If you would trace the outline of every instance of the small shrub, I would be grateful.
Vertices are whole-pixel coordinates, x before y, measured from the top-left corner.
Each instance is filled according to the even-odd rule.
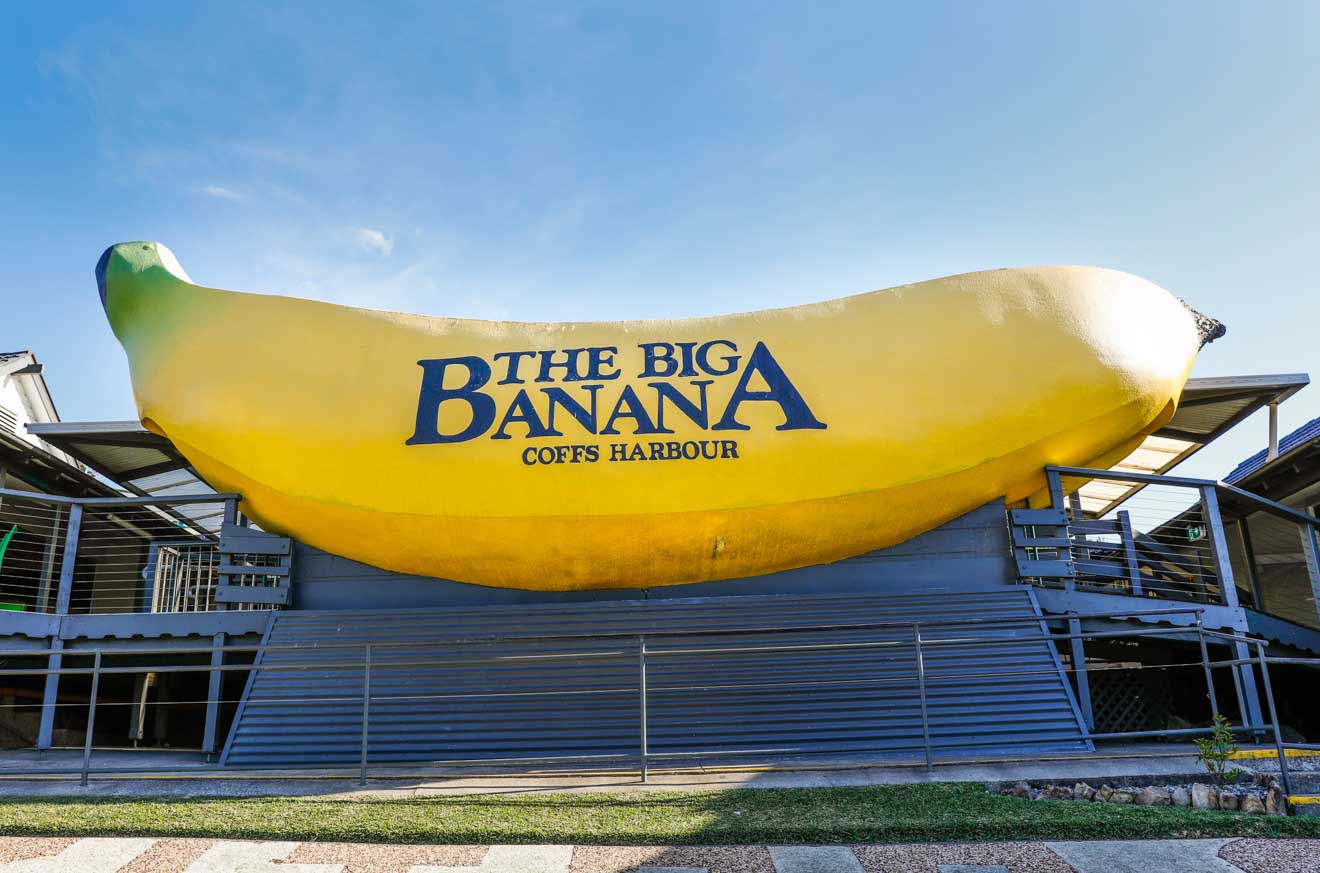
[[[1196,738],[1194,742],[1198,748],[1197,761],[1203,765],[1218,784],[1242,775],[1246,771],[1235,767],[1229,768],[1228,763],[1239,748],[1232,731],[1230,723],[1223,715],[1215,714],[1211,736]]]

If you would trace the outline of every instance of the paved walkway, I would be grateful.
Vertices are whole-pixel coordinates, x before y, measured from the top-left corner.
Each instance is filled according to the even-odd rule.
[[[1241,839],[826,846],[715,846],[679,847],[376,845],[336,843],[261,842],[131,838],[38,838],[0,837],[0,873],[1154,873],[1316,873],[1320,868],[1320,840],[1275,840]]]
[[[919,761],[864,757],[815,768],[783,761],[776,769],[695,767],[677,772],[652,771],[650,782],[642,785],[634,774],[598,775],[553,774],[482,776],[428,773],[421,768],[373,768],[368,787],[358,787],[358,771],[349,769],[330,779],[325,771],[275,771],[253,775],[201,765],[199,755],[158,751],[100,750],[94,753],[92,780],[87,788],[79,788],[77,774],[82,762],[82,750],[58,749],[39,755],[28,750],[0,751],[0,796],[104,795],[109,796],[297,796],[336,799],[347,797],[402,798],[452,795],[709,790],[798,787],[847,787],[953,781],[992,782],[1026,780],[1113,782],[1138,775],[1194,778],[1204,772],[1191,745],[1161,744],[1107,745],[1103,753],[1044,756],[1032,761],[973,760],[940,765],[929,775]],[[103,772],[114,768],[158,771],[172,778],[142,778],[132,774]]]

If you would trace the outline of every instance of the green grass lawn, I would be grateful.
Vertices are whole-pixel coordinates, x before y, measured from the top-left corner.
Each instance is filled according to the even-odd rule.
[[[642,844],[835,843],[984,840],[1189,837],[1242,835],[1320,837],[1320,818],[1271,818],[1172,808],[1145,808],[1071,802],[1030,801],[989,795],[979,783],[939,784],[827,789],[759,789],[716,792],[447,797],[407,800],[44,798],[0,798],[0,834],[39,836],[131,835],[373,842]]]

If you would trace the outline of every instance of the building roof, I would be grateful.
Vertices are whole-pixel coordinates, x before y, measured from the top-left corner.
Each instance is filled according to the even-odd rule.
[[[201,479],[188,461],[167,438],[152,433],[136,421],[112,422],[66,422],[28,425],[29,432],[58,447],[88,467],[134,495],[155,497],[208,494],[216,492]],[[196,504],[178,507],[173,510],[206,530],[218,530],[224,508],[211,504]]]
[[[1320,417],[1317,417],[1280,439],[1278,447],[1278,458],[1282,458],[1296,450],[1306,447],[1312,442],[1320,439]],[[1264,468],[1269,461],[1267,449],[1262,449],[1238,464],[1223,480],[1231,484],[1235,484]]]
[[[1261,408],[1287,399],[1309,383],[1307,374],[1276,374],[1272,375],[1196,378],[1187,381],[1174,416],[1166,425],[1147,437],[1137,449],[1109,469],[1118,472],[1164,474]],[[1098,479],[1085,482],[1078,490],[1082,508],[1089,516],[1102,517],[1142,488],[1139,484],[1109,480]]]
[[[59,422],[59,414],[44,377],[44,367],[30,350],[8,352],[0,352],[0,387],[10,384],[17,393],[18,409],[12,409],[0,404],[0,435],[23,441],[33,448],[55,456],[61,461],[72,464],[74,460],[58,449],[25,432],[22,425],[31,422]]]
[[[29,403],[41,407],[32,410],[35,415],[50,421],[59,421],[58,411],[44,379],[44,367],[30,350],[11,352],[0,352],[0,380],[6,377],[22,379],[31,390]]]

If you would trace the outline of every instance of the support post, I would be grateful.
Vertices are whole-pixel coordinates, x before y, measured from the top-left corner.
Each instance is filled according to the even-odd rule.
[[[1130,590],[1133,596],[1143,596],[1143,588],[1135,541],[1135,536],[1129,512],[1121,509],[1117,514],[1121,538],[1123,543]]]
[[[1274,401],[1269,404],[1269,441],[1267,455],[1267,461],[1271,461],[1278,457],[1279,450],[1278,427],[1278,402]]]
[[[1237,525],[1244,553],[1245,562],[1252,591],[1254,607],[1257,611],[1263,612],[1266,607],[1266,603],[1260,577],[1247,517],[1243,517],[1237,520]]]
[[[46,674],[44,683],[42,708],[37,737],[36,750],[40,753],[51,749],[59,686],[59,672],[62,668],[62,651],[64,642],[62,638],[56,636],[49,639],[48,644],[52,651],[48,656],[47,670],[52,671]]]
[[[55,609],[55,616],[68,615],[84,505],[75,502],[70,508]],[[43,696],[42,710],[36,747],[38,751],[48,750],[52,743],[54,718],[59,686],[59,673],[62,663],[63,638],[57,635],[50,639],[51,653],[48,658],[48,670],[53,671],[46,675]]]
[[[1215,485],[1205,485],[1200,488],[1203,514],[1211,535],[1211,544],[1213,560],[1221,589],[1224,605],[1233,609],[1239,608],[1236,586],[1217,498]]]
[[[50,593],[55,572],[55,556],[58,548],[59,532],[63,516],[64,507],[60,503],[53,506],[54,514],[51,524],[50,534],[43,549],[41,576],[35,603],[35,610],[40,613],[46,613],[50,597]]]
[[[1318,619],[1320,616],[1320,602],[1315,602],[1320,596],[1320,545],[1315,528],[1308,524],[1303,524],[1299,531],[1301,538],[1312,596]]]
[[[1201,616],[1197,615],[1197,631],[1203,669],[1212,713],[1212,717],[1218,717],[1220,713],[1210,662]]]
[[[99,682],[102,659],[102,651],[98,648],[94,654],[94,659],[91,688],[84,745],[82,766],[80,780],[80,785],[84,787],[88,785],[89,773],[99,686]]]
[[[364,651],[363,684],[361,730],[360,771],[360,785],[366,785],[367,781],[369,723],[372,648],[371,644],[365,644]]]
[[[203,747],[207,763],[211,762],[216,751],[217,737],[218,711],[223,685],[223,671],[219,668],[223,667],[224,653],[223,649],[226,639],[225,633],[220,632],[213,635],[210,664],[213,669],[209,672],[208,692],[206,708]]]
[[[1078,702],[1088,731],[1095,732],[1095,725],[1088,676],[1085,659],[1083,639],[1077,635],[1081,633],[1080,619],[1068,618],[1068,624],[1071,659],[1077,688]]]
[[[222,522],[222,531],[224,525],[236,525],[238,521],[237,501],[233,498],[225,500]],[[213,608],[218,611],[225,611],[230,609],[230,605],[217,599],[213,604]],[[217,585],[227,585],[231,581],[229,575],[223,574],[216,578]]]
[[[1219,580],[1225,606],[1238,611],[1239,616],[1245,617],[1240,606],[1217,497],[1216,485],[1205,485],[1200,488],[1203,513],[1211,534],[1212,555]],[[1244,723],[1261,725],[1263,718],[1254,672],[1249,662],[1231,667],[1236,678],[1240,709]],[[1250,661],[1251,655],[1248,646],[1242,642],[1236,641],[1232,644],[1235,660]]]
[[[1263,717],[1254,672],[1251,663],[1243,663],[1232,668],[1239,679],[1238,689],[1240,709],[1244,723],[1258,725],[1263,724]],[[1251,654],[1249,646],[1240,640],[1235,640],[1232,645],[1233,659],[1246,662],[1250,662]],[[1261,736],[1258,731],[1254,736],[1258,742]]]
[[[1288,766],[1270,679],[1264,642],[1257,642],[1256,646],[1258,659],[1269,712],[1280,769],[1281,781],[1285,796],[1291,796],[1292,792]]]
[[[1048,490],[1050,497],[1051,507],[1067,511],[1068,506],[1065,502],[1061,480],[1061,475],[1056,471],[1050,470],[1046,472]]]
[[[926,687],[926,678],[921,634],[919,624],[914,623],[912,627],[913,633],[915,665],[919,696],[923,745],[926,771],[929,775],[933,773],[933,757],[929,721]]]
[[[1063,510],[1065,523],[1061,530],[1061,536],[1071,541],[1071,528],[1070,523],[1072,519],[1069,515],[1070,505],[1065,498],[1062,485],[1062,476],[1056,471],[1048,470],[1046,474],[1048,490],[1052,508]],[[1063,580],[1063,586],[1065,590],[1071,592],[1076,590],[1076,575],[1068,575]],[[1066,555],[1062,550],[1058,553],[1061,558],[1073,559],[1073,551],[1071,544],[1067,549]],[[1077,518],[1080,518],[1080,503],[1076,504]]]
[[[134,747],[138,747],[139,742],[145,738],[145,725],[147,701],[154,673],[146,672],[134,674],[134,681],[133,700],[130,711],[129,735]]]
[[[639,740],[640,772],[641,782],[646,783],[649,777],[648,756],[648,693],[646,647],[645,635],[638,636],[639,692]]]

